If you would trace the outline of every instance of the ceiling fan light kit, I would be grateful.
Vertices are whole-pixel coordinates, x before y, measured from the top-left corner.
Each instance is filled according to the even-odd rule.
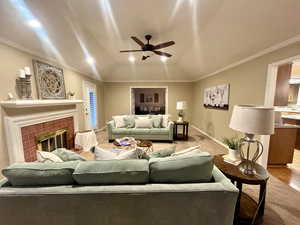
[[[150,44],[150,41],[152,37],[151,35],[145,35],[145,39],[147,40],[147,43],[143,43],[141,40],[134,36],[130,37],[142,48],[139,50],[123,50],[119,51],[122,53],[137,52],[145,52],[147,51],[152,52],[157,55],[161,56],[161,60],[163,61],[167,61],[165,60],[173,55],[170,54],[165,52],[159,51],[157,50],[168,47],[175,44],[175,42],[174,41],[170,41],[162,43],[155,45]],[[149,55],[147,56],[142,55],[142,60],[145,60],[150,57]]]

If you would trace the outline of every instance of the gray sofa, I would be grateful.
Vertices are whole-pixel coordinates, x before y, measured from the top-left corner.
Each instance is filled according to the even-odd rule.
[[[233,221],[235,206],[238,194],[237,188],[214,166],[213,171],[214,181],[207,183],[169,184],[120,185],[82,186],[74,186],[70,185],[64,186],[40,187],[13,187],[8,184],[5,178],[0,183],[0,225],[21,225],[25,224],[36,225],[100,225],[205,225],[232,225]]]
[[[107,127],[108,137],[109,141],[112,141],[118,138],[127,137],[134,137],[135,139],[142,140],[153,140],[168,141],[172,142],[173,140],[173,133],[174,123],[170,121],[169,120],[168,127],[164,128],[134,128],[116,128],[115,123],[112,119],[111,121],[107,122]]]

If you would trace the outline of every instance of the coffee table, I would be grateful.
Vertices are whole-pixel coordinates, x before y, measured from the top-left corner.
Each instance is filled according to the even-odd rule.
[[[232,181],[240,191],[237,202],[236,207],[235,213],[234,224],[253,224],[263,217],[264,213],[266,193],[267,182],[269,178],[269,175],[266,169],[259,165],[255,163],[256,175],[246,175],[239,170],[238,166],[233,165],[224,161],[222,156],[224,155],[222,154],[214,156],[214,163],[225,175],[227,177]],[[257,202],[251,197],[247,194],[242,191],[243,184],[254,185],[260,185],[259,198]]]
[[[144,152],[153,152],[153,146],[152,141],[146,140],[137,140],[131,141],[133,142],[129,145],[123,146],[125,145],[121,145],[115,140],[114,139],[113,143],[117,148],[121,148],[123,149],[130,150],[136,147],[136,146],[139,147],[143,148]]]

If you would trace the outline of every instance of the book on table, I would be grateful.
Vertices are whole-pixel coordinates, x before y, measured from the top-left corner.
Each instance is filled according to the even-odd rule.
[[[241,159],[239,158],[235,158],[231,157],[228,155],[224,155],[223,158],[225,162],[232,164],[236,166],[240,164],[241,163]]]

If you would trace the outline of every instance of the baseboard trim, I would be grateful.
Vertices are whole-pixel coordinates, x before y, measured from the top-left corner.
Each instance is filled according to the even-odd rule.
[[[101,127],[103,128],[95,129],[95,131],[94,129],[95,133],[102,131],[106,129],[106,126]]]
[[[190,126],[196,130],[210,139],[216,143],[222,146],[223,147],[227,148],[227,146],[223,143],[215,138],[211,136],[207,133],[202,130],[196,126],[192,124],[192,125]]]

